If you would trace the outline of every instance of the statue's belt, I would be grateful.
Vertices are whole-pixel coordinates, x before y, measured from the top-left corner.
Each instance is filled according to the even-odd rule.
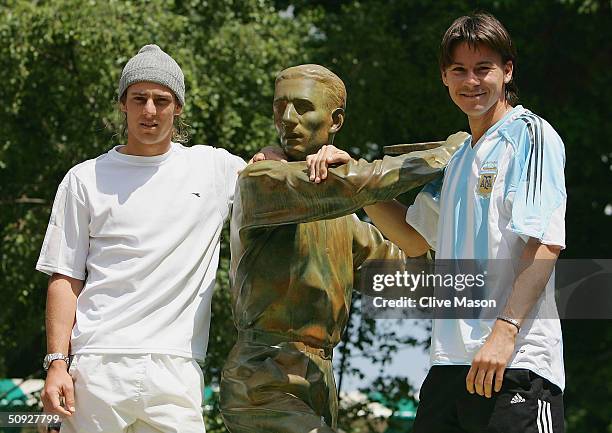
[[[306,352],[320,357],[324,359],[332,359],[333,347],[315,347],[303,341],[295,341],[296,337],[295,335],[286,335],[275,333],[271,333],[263,331],[249,329],[247,330],[239,330],[237,343],[245,342],[281,348],[286,347],[292,347],[302,352]]]

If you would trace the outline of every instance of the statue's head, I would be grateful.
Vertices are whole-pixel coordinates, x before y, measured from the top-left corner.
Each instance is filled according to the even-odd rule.
[[[304,160],[307,155],[315,153],[325,144],[332,144],[335,135],[342,127],[344,120],[344,113],[346,102],[346,89],[344,84],[338,76],[323,66],[312,64],[306,64],[288,68],[279,73],[276,79],[273,105],[275,126],[279,135],[281,146],[290,160]]]

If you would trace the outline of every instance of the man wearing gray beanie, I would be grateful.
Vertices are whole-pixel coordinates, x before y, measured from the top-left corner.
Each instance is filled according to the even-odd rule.
[[[119,107],[126,121],[127,143],[70,169],[58,188],[45,238],[36,268],[50,276],[47,297],[47,355],[43,362],[47,377],[42,395],[45,411],[63,415],[62,432],[203,432],[202,404],[203,376],[198,363],[204,360],[209,334],[211,301],[219,257],[219,238],[222,226],[230,213],[237,174],[245,165],[241,159],[221,149],[201,145],[186,147],[178,143],[175,123],[185,106],[185,89],[183,73],[176,61],[156,45],[146,45],[125,64],[118,86]]]

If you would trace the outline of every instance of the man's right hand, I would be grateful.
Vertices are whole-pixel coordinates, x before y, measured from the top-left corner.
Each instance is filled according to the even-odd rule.
[[[309,155],[306,157],[306,161],[309,168],[309,174],[310,180],[316,183],[319,183],[327,178],[327,169],[329,165],[336,164],[345,164],[352,160],[351,156],[346,151],[339,149],[332,145],[325,145],[315,154]]]
[[[44,388],[41,394],[44,410],[43,412],[55,414],[62,416],[69,417],[75,412],[74,389],[73,380],[68,372],[66,363],[62,360],[57,360],[52,363],[47,373]],[[64,398],[64,405],[62,408],[60,396]]]

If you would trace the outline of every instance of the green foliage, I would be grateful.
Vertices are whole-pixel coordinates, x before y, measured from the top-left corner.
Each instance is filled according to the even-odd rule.
[[[521,103],[546,119],[556,128],[566,145],[566,181],[570,198],[567,212],[568,234],[566,258],[609,256],[609,242],[592,242],[612,227],[612,218],[604,213],[605,206],[612,204],[612,193],[601,188],[610,184],[612,156],[608,141],[612,133],[608,104],[612,94],[608,81],[611,67],[610,3],[606,1],[543,1],[526,4],[515,1],[486,0],[475,2],[456,0],[445,2],[443,7],[436,7],[429,1],[399,0],[372,0],[368,1],[323,2],[297,1],[278,3],[295,5],[296,15],[309,11],[312,3],[326,5],[325,19],[317,22],[318,38],[311,42],[315,60],[329,66],[345,80],[348,92],[347,117],[346,126],[335,143],[359,155],[380,157],[383,145],[441,139],[458,130],[469,130],[465,117],[451,102],[441,81],[437,61],[438,47],[444,31],[456,17],[478,9],[489,11],[498,17],[509,30],[518,49],[518,60],[515,71]]]
[[[610,188],[612,173],[611,128],[609,103],[612,93],[609,83],[611,66],[610,1],[573,0],[528,2],[489,0],[478,1],[452,0],[439,4],[424,0],[310,1],[276,1],[281,8],[293,4],[296,17],[316,7],[325,11],[325,20],[317,22],[317,37],[310,44],[316,61],[329,66],[343,78],[348,89],[347,122],[334,143],[366,158],[380,157],[383,145],[441,139],[458,130],[469,130],[465,117],[451,102],[441,81],[437,61],[438,48],[443,33],[456,17],[480,8],[493,13],[510,31],[519,54],[515,70],[521,103],[549,121],[559,133],[566,145],[566,183],[568,192],[567,225],[567,248],[560,258],[610,257],[612,216],[605,213],[606,206],[612,211],[612,195]],[[565,395],[568,432],[587,432],[612,431],[610,419],[611,354],[612,330],[609,322],[587,322],[570,321],[564,323],[565,357],[568,387]],[[367,335],[376,337],[371,341],[352,332],[346,349],[348,359],[378,353],[369,345],[381,340],[382,331],[375,327]],[[345,366],[347,374],[360,374],[349,365]],[[364,348],[350,344],[353,340],[366,343]],[[410,202],[414,193],[402,198]]]
[[[407,378],[391,376],[385,370],[402,348],[418,345],[423,346],[427,345],[428,341],[418,341],[411,336],[398,336],[396,332],[398,328],[423,325],[418,321],[378,321],[360,315],[361,295],[357,292],[354,297],[346,332],[336,353],[339,359],[336,359],[339,392],[355,391],[342,386],[348,376],[357,376],[362,380],[367,379],[369,385],[358,390],[365,398],[360,401],[350,401],[346,398],[341,401],[338,427],[344,431],[357,433],[381,431],[381,425],[391,429],[399,421],[392,418],[382,419],[376,416],[372,409],[372,403],[380,402],[375,396],[383,396],[384,406],[394,412],[398,411],[401,404],[408,400],[415,402],[414,385],[409,382]],[[366,378],[362,371],[354,366],[354,357],[365,359],[378,367],[377,376]]]
[[[185,119],[191,126],[192,142],[220,146],[242,156],[249,156],[257,149],[276,142],[276,135],[271,121],[273,85],[275,74],[288,65],[303,62],[302,41],[308,37],[308,18],[293,20],[281,17],[268,2],[256,0],[234,1],[150,1],[146,2],[57,0],[52,2],[11,1],[0,9],[0,101],[0,130],[1,264],[0,295],[9,307],[0,312],[0,376],[22,377],[33,373],[40,375],[40,361],[44,353],[44,310],[45,278],[34,269],[55,191],[62,177],[72,165],[105,152],[122,139],[115,135],[121,120],[117,113],[116,90],[122,66],[143,45],[155,42],[177,59],[185,74],[187,91]],[[214,384],[218,379],[219,370],[233,342],[231,315],[229,308],[227,235],[225,235],[217,289],[213,304],[213,323],[206,373],[207,383]],[[223,431],[217,411],[212,411],[208,431]]]
[[[611,408],[610,397],[612,393],[612,370],[610,362],[612,358],[612,327],[610,321],[580,320],[568,320],[563,323],[565,362],[567,387],[565,393],[566,421],[568,433],[578,432],[599,433],[612,433]]]
[[[156,43],[176,58],[186,74],[187,96],[184,118],[191,125],[192,143],[216,144],[246,158],[263,146],[276,142],[271,106],[274,75],[286,66],[313,61],[330,67],[342,77],[348,88],[347,121],[335,143],[369,159],[380,156],[383,145],[440,139],[457,130],[469,128],[464,117],[448,99],[437,66],[437,47],[444,31],[454,18],[478,7],[492,12],[509,28],[520,54],[515,70],[522,103],[548,120],[566,142],[568,199],[568,248],[562,257],[609,257],[611,217],[603,212],[612,202],[610,187],[612,152],[609,147],[610,53],[610,3],[606,0],[569,0],[529,2],[514,0],[450,0],[441,4],[425,0],[308,1],[304,0],[176,0],[123,1],[71,0],[37,1],[7,0],[0,7],[0,158],[0,296],[8,307],[0,311],[0,376],[22,377],[40,373],[39,363],[44,353],[44,277],[34,269],[56,187],[70,166],[103,153],[122,139],[114,134],[121,120],[116,108],[116,90],[122,66],[143,44]],[[609,420],[610,370],[612,336],[608,322],[564,323],[568,388],[566,393],[568,432],[612,431]],[[390,405],[412,395],[411,383],[384,375],[384,368],[402,346],[428,342],[400,341],[378,322],[361,318],[357,307],[339,353],[339,376],[363,375],[351,360],[364,355],[382,368],[371,388],[385,395]],[[228,236],[225,230],[206,368],[206,383],[214,384],[233,339],[228,287]],[[340,423],[347,431],[372,431],[377,423],[363,420],[369,409],[362,403],[344,409]],[[207,419],[209,432],[224,432],[215,406]]]

